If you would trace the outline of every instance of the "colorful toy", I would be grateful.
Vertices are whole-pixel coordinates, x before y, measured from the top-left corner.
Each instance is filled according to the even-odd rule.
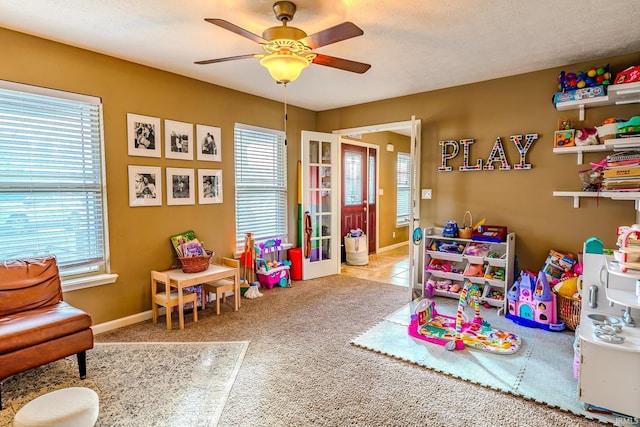
[[[604,66],[592,67],[586,72],[581,71],[577,73],[562,71],[558,78],[558,92],[565,92],[577,89],[581,89],[600,85],[605,86],[610,84],[612,75],[609,71],[609,66],[608,64]]]
[[[545,330],[556,331],[561,331],[565,329],[565,325],[564,321],[557,319],[557,308],[556,295],[552,292],[548,282],[547,277],[543,271],[538,272],[537,281],[534,273],[522,270],[520,279],[514,283],[507,293],[508,307],[508,312],[505,317],[520,325],[532,328],[537,327]]]
[[[554,148],[568,147],[575,146],[575,129],[568,129],[570,130],[555,131],[554,136],[555,137],[554,144]]]
[[[630,136],[635,136],[640,134],[640,116],[633,116],[627,121],[616,125],[617,133],[617,137]]]
[[[442,231],[442,236],[444,237],[448,237],[453,238],[458,237],[458,226],[456,222],[457,221],[450,220],[448,221],[447,221]]]
[[[577,129],[575,133],[575,145],[578,146],[596,145],[599,144],[598,136],[597,134],[598,132],[596,128],[584,128],[582,129]]]
[[[407,334],[415,338],[443,346],[448,350],[461,350],[466,347],[501,354],[511,354],[517,352],[521,346],[521,341],[520,337],[512,333],[492,328],[489,323],[484,321],[480,316],[480,310],[478,302],[480,290],[477,285],[466,283],[460,294],[456,317],[448,316],[437,312],[435,302],[430,299],[424,299],[419,302],[411,319]],[[472,321],[468,321],[463,313],[464,306],[473,303],[475,316]]]
[[[256,273],[258,280],[262,286],[271,289],[277,284],[281,287],[290,286],[290,279],[289,275],[290,263],[289,261],[279,262],[275,261],[271,264],[262,258],[256,258]],[[275,267],[273,266],[275,262]]]
[[[435,240],[434,240],[430,247],[430,250],[440,252],[450,253],[457,254],[462,254],[465,248],[464,244],[460,244],[455,242],[449,242],[451,243]]]

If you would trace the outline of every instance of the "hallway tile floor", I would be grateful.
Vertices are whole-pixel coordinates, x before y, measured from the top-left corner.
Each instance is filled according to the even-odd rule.
[[[374,254],[369,254],[368,264],[363,266],[355,266],[344,263],[341,266],[341,274],[402,286],[408,286],[409,278],[409,247],[407,245],[394,249]]]

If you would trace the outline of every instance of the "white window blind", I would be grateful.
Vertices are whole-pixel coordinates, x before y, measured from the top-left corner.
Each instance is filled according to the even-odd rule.
[[[410,155],[408,154],[399,152],[397,155],[397,167],[396,172],[397,186],[396,225],[405,225],[409,223],[411,206],[410,205]]]
[[[55,255],[62,275],[105,271],[105,228],[106,220],[103,207],[102,115],[100,98],[92,97],[0,81],[0,242],[0,260],[51,254]]]
[[[244,245],[245,233],[252,232],[254,240],[261,241],[277,238],[287,241],[287,166],[286,150],[283,132],[269,129],[255,127],[247,125],[236,124],[234,133],[235,179],[236,246],[240,249]]]

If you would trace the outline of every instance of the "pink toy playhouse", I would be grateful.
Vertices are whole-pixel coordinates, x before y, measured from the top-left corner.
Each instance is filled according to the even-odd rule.
[[[561,320],[557,319],[557,308],[556,295],[552,292],[547,280],[546,274],[542,271],[538,272],[537,281],[534,273],[522,270],[520,279],[514,283],[507,293],[508,305],[508,312],[505,317],[520,325],[527,327],[538,327],[546,330],[557,331],[565,330],[565,323]]]

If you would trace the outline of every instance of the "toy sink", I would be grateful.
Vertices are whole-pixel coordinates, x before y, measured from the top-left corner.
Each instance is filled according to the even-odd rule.
[[[620,319],[615,317],[601,314],[589,314],[588,317],[589,318],[593,321],[594,325],[616,325],[620,323]]]

